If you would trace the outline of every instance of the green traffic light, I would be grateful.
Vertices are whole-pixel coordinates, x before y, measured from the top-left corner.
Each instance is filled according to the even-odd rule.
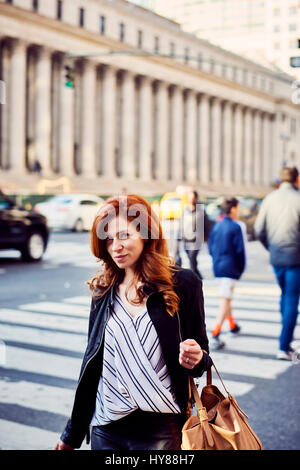
[[[73,88],[74,84],[73,86],[73,82],[69,80],[70,81],[66,81],[65,86],[69,88]]]

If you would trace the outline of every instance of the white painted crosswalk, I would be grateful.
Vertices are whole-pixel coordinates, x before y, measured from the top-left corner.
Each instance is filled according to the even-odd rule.
[[[65,297],[61,302],[40,301],[22,304],[15,308],[0,308],[1,339],[6,347],[6,362],[0,369],[0,410],[5,408],[8,414],[7,419],[3,419],[3,411],[0,422],[0,448],[8,448],[7,432],[15,432],[19,418],[19,429],[32,431],[36,438],[35,442],[31,444],[29,440],[22,441],[25,448],[45,449],[54,444],[53,439],[59,435],[56,422],[63,423],[70,414],[83,353],[85,349],[90,301],[90,296]],[[294,364],[283,361],[278,361],[275,357],[280,329],[280,315],[278,311],[278,295],[268,295],[252,297],[247,292],[243,294],[243,284],[237,294],[233,304],[236,318],[242,328],[239,336],[231,339],[224,330],[225,350],[210,353],[229,391],[237,397],[254,391],[258,380],[272,381]],[[213,326],[218,308],[217,286],[213,280],[204,284],[206,319],[208,333]],[[21,416],[26,410],[39,417],[37,421],[30,424],[22,421]],[[300,324],[295,331],[296,338],[300,338]],[[9,413],[20,413],[17,418],[9,418]],[[41,423],[41,434],[37,433],[39,419]],[[221,387],[217,378],[213,382]],[[201,385],[205,378],[200,378]]]
[[[84,240],[82,243],[66,241],[65,242],[59,241],[53,241],[50,243],[44,256],[44,269],[47,269],[65,264],[67,264],[78,267],[97,269],[97,261],[92,254],[90,248],[90,234],[85,234]]]

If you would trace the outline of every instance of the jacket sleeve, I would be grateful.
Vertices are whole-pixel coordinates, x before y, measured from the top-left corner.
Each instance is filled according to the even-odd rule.
[[[268,241],[266,225],[266,221],[267,203],[265,199],[262,204],[259,212],[254,225],[254,229],[256,236],[266,249],[268,250]]]
[[[87,444],[89,441],[89,430],[84,426],[79,423],[74,423],[71,418],[68,421],[64,430],[60,437],[60,438],[64,443],[69,445],[74,448],[80,448],[81,445],[86,435],[87,435]],[[97,312],[97,306],[96,297],[92,296],[90,311],[88,330],[88,338],[89,338],[94,325],[95,319]]]
[[[74,423],[69,419],[65,428],[63,432],[60,437],[61,441],[75,449],[80,448],[84,439],[86,435],[88,436],[87,441],[88,444],[89,442],[89,430],[86,429],[82,426],[80,424],[78,425]]]
[[[186,373],[194,377],[199,377],[212,366],[212,361],[209,355],[209,343],[206,330],[205,317],[204,302],[202,285],[202,281],[194,274],[194,281],[192,284],[192,299],[189,307],[190,337],[196,341],[206,353],[203,354],[203,357],[199,364],[192,369],[185,369]]]
[[[241,273],[244,271],[245,267],[245,259],[246,261],[245,252],[245,247],[244,240],[241,227],[239,226],[238,225],[234,238],[235,254],[236,254],[238,266]]]
[[[94,324],[97,312],[97,306],[98,306],[97,302],[97,298],[93,295],[92,297],[90,309],[89,323],[88,328],[88,337],[89,339]]]

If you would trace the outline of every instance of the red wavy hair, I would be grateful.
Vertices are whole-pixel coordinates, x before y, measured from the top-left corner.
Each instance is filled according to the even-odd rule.
[[[117,286],[122,280],[124,276],[124,270],[119,268],[112,259],[106,248],[106,239],[105,235],[108,221],[122,213],[122,215],[126,214],[127,219],[129,223],[133,221],[138,222],[138,229],[144,241],[144,247],[141,255],[137,263],[135,275],[132,282],[136,290],[137,296],[131,303],[141,303],[145,297],[142,286],[138,287],[138,282],[150,284],[158,291],[162,293],[165,303],[167,312],[173,316],[179,307],[179,298],[174,290],[173,271],[176,269],[173,261],[170,259],[167,242],[163,235],[162,228],[158,217],[152,209],[149,203],[143,198],[137,195],[127,195],[125,196],[115,196],[108,199],[101,207],[94,220],[91,232],[91,248],[92,252],[99,262],[102,262],[102,270],[87,282],[94,295],[101,296],[105,294],[116,281]]]

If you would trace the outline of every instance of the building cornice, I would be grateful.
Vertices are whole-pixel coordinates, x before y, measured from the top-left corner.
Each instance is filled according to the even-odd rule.
[[[45,42],[45,30],[65,36],[66,40],[56,40],[58,45],[57,50],[64,53],[75,53],[68,46],[70,43],[67,38],[76,40],[81,42],[79,51],[76,46],[77,53],[95,55],[95,60],[101,49],[105,54],[108,50],[123,51],[137,51],[137,49],[129,45],[110,38],[106,36],[95,33],[81,27],[68,24],[63,22],[10,4],[0,3],[0,15],[20,23],[20,32],[24,28],[24,24],[37,27],[40,31],[39,35],[32,29],[32,38],[26,30],[26,37],[20,38],[33,43],[37,43],[44,46],[53,47],[53,42],[51,45]],[[228,100],[228,93],[222,96],[220,87],[225,87],[233,92],[232,97],[232,102],[240,102],[240,96],[234,100],[234,95],[240,94],[247,95],[258,98],[272,106],[279,102],[279,98],[270,94],[261,91],[204,70],[189,66],[166,56],[162,57],[148,55],[146,50],[146,55],[139,57],[133,56],[119,57],[118,63],[121,68],[131,68],[136,74],[141,74],[144,69],[145,60],[155,65],[162,66],[168,69],[176,70],[196,79],[200,78],[208,81],[212,84],[216,84],[219,88],[216,89],[216,96],[221,96],[223,100]],[[115,65],[115,57],[103,55],[99,59],[99,63]],[[1,27],[2,34],[9,36],[14,29],[8,25],[5,29],[5,22]],[[290,101],[280,98],[280,103],[284,102],[293,108],[298,109],[298,107]],[[180,85],[186,88],[191,88],[188,83],[183,84],[174,78],[174,84]],[[153,74],[153,79],[163,79],[163,72],[160,77]],[[194,88],[200,93],[206,90],[199,89],[199,85]],[[266,112],[273,112],[270,107]],[[229,53],[242,60],[239,56]],[[187,32],[182,34],[187,37]],[[279,78],[274,75],[274,79]],[[215,45],[214,48],[218,49]]]

